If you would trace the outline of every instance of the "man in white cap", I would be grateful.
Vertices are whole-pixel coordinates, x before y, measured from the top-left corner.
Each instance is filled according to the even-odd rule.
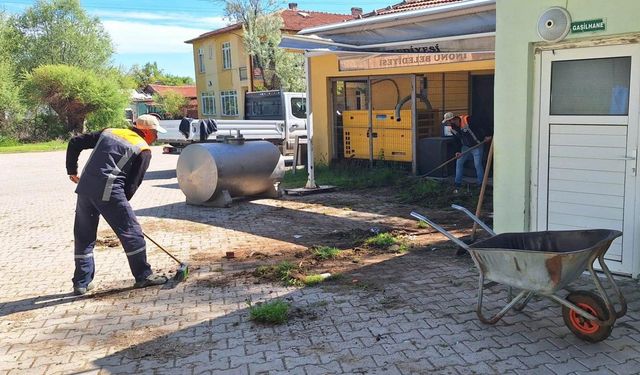
[[[72,280],[74,294],[81,295],[92,289],[95,272],[93,253],[96,239],[99,216],[102,215],[118,237],[124,249],[132,273],[135,279],[134,287],[139,288],[167,283],[167,277],[154,275],[146,258],[146,243],[139,223],[128,201],[132,198],[140,184],[149,165],[151,157],[150,145],[157,139],[157,133],[167,132],[159,124],[158,117],[146,114],[139,116],[131,129],[109,128],[99,131],[76,136],[69,141],[66,158],[67,173],[71,181],[77,184],[77,202],[74,229],[74,246],[75,272]],[[94,149],[85,166],[82,175],[78,175],[78,160],[81,150]]]
[[[462,183],[464,163],[470,155],[472,155],[476,172],[478,185],[482,184],[484,173],[483,160],[483,148],[482,143],[490,140],[492,136],[484,136],[482,130],[472,125],[468,115],[456,115],[450,111],[444,114],[442,124],[449,127],[458,144],[459,151],[455,154],[458,159],[456,161],[455,184],[455,188],[454,192],[457,193]]]

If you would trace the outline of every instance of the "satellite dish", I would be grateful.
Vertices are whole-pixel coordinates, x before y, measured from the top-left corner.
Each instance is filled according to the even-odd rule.
[[[557,42],[565,38],[569,33],[571,25],[571,17],[569,13],[565,8],[559,7],[551,7],[542,13],[542,14],[538,20],[537,29],[538,34],[543,40],[551,42]]]

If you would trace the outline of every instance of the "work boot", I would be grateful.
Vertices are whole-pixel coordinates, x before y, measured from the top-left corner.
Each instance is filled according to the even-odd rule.
[[[89,291],[93,290],[95,286],[94,285],[91,281],[86,287],[75,287],[74,285],[73,291],[74,295],[83,295],[87,293]]]
[[[145,279],[141,281],[139,281],[134,284],[134,288],[144,288],[149,286],[160,285],[164,284],[168,281],[167,277],[161,275],[151,274]]]

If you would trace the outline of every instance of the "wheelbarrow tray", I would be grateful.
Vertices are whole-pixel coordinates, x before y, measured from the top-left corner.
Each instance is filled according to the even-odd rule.
[[[612,241],[621,234],[619,231],[602,229],[586,230],[550,231],[499,234],[469,246],[468,250],[487,279],[513,287],[545,295],[551,295],[568,284],[577,279],[594,259],[607,251]]]

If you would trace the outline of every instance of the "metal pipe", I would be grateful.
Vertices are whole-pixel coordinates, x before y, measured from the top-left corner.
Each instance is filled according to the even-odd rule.
[[[315,167],[313,149],[313,121],[312,98],[311,71],[311,59],[306,52],[305,55],[306,59],[305,64],[306,86],[307,85],[306,97],[307,103],[306,107],[307,113],[307,122],[306,126],[307,134],[307,153],[308,179],[305,188],[310,189],[316,189],[318,187],[315,181]]]

